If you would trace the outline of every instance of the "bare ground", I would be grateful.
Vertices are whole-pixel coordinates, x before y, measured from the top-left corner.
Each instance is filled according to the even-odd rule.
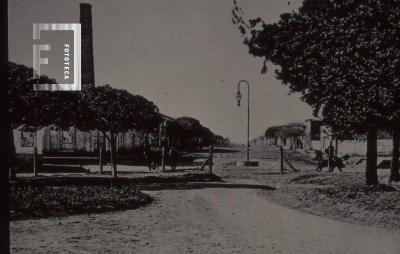
[[[252,147],[251,157],[259,160],[261,167],[253,168],[238,168],[231,163],[234,158],[232,153],[229,158],[222,156],[216,160],[220,166],[216,171],[218,175],[230,181],[252,181],[262,184],[267,184],[277,188],[272,192],[265,192],[263,196],[272,201],[283,205],[313,214],[355,224],[370,225],[386,228],[400,229],[400,183],[388,183],[390,169],[378,169],[378,174],[381,185],[375,186],[365,186],[365,163],[357,164],[348,164],[344,169],[344,173],[340,173],[336,170],[332,173],[328,173],[326,168],[322,173],[315,172],[315,166],[308,157],[299,153],[289,152],[290,161],[300,172],[294,172],[289,167],[284,174],[280,174],[277,149],[272,147]],[[243,149],[237,156],[243,156]]]
[[[295,253],[373,253],[400,254],[400,228],[382,228],[377,225],[362,225],[350,217],[344,221],[339,217],[334,220],[330,219],[329,206],[322,202],[310,207],[310,210],[302,209],[307,202],[303,202],[289,192],[281,191],[287,182],[300,175],[309,174],[312,167],[309,163],[298,160],[293,164],[302,172],[280,175],[274,150],[266,151],[262,150],[252,151],[252,156],[260,161],[260,168],[236,168],[233,161],[243,158],[244,153],[242,149],[239,153],[217,153],[215,161],[215,173],[220,176],[229,184],[235,183],[230,188],[218,187],[204,183],[184,189],[145,191],[157,200],[149,206],[127,211],[34,220],[16,221],[11,223],[11,245],[13,253],[286,253],[290,254]],[[266,190],[258,187],[266,184],[281,187],[276,191]],[[297,201],[297,208],[308,212],[307,213],[286,207]],[[295,191],[303,193],[305,184],[302,188],[294,187]]]
[[[148,192],[158,200],[150,206],[134,210],[101,214],[72,216],[64,218],[54,218],[11,222],[11,247],[13,253],[211,253],[337,253],[380,253],[395,254],[400,253],[400,231],[348,224],[292,210],[268,201],[256,193],[262,190],[242,189],[212,189],[172,190],[156,191]]]

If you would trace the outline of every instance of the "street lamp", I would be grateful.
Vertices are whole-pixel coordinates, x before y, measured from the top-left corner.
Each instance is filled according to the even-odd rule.
[[[248,91],[247,96],[248,94],[247,103],[248,101],[247,110],[248,111],[247,118],[247,162],[249,165],[249,134],[250,110],[250,106],[249,108],[250,102],[250,95],[249,97],[250,91],[250,86],[248,81],[244,80],[240,80],[238,83],[238,88],[236,98],[238,107],[239,105],[240,107],[240,102],[242,97],[240,91],[240,85],[244,83],[247,84]]]
[[[239,106],[240,106],[241,97],[242,97],[239,89],[238,88],[238,92],[236,98],[238,107]]]

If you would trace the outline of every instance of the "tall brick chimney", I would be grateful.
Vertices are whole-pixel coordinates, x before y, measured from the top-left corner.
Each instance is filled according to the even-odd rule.
[[[89,87],[94,87],[95,83],[94,74],[93,46],[93,41],[92,20],[91,5],[86,3],[80,3],[80,12],[81,34],[81,75],[82,79],[81,81],[82,89]]]

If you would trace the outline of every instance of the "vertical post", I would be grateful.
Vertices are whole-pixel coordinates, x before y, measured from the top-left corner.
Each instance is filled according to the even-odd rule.
[[[99,147],[99,172],[101,176],[103,173],[103,146],[104,146],[102,143]]]
[[[116,142],[115,137],[116,139],[115,132],[114,134],[111,130],[110,133],[110,157],[112,176],[114,180],[117,179],[117,170],[116,153]]]
[[[159,126],[159,136],[158,140],[159,142],[159,146],[162,146],[162,126],[163,128],[162,123],[160,123]]]
[[[367,153],[366,174],[366,184],[369,185],[375,185],[379,184],[379,182],[377,172],[377,128],[373,128],[367,131]]]
[[[247,112],[248,110],[247,121],[248,119],[247,124],[247,162],[249,162],[249,146],[250,148],[249,140],[249,136],[250,120],[250,88],[249,83],[247,83],[248,91],[248,105]]]
[[[37,136],[36,131],[35,129],[34,139],[34,143],[33,160],[33,170],[35,178],[37,175],[38,177],[38,159],[37,142]]]
[[[389,181],[398,181],[400,178],[399,170],[400,164],[399,166],[400,149],[399,151],[400,143],[400,131],[396,129],[392,131],[392,139],[393,145],[392,152],[391,171]]]
[[[332,144],[332,140],[331,138],[328,148],[328,170],[330,173],[333,169],[332,164],[333,148],[332,150],[333,147]]]
[[[246,83],[248,92],[247,95],[248,100],[247,101],[248,105],[247,106],[247,147],[246,158],[248,163],[249,161],[249,152],[250,144],[249,140],[250,118],[250,85],[248,81],[244,80],[240,80],[238,83],[238,87],[237,94],[236,98],[238,103],[238,106],[240,106],[241,96],[240,90],[240,86],[242,83],[242,82]]]
[[[57,128],[57,151],[59,152],[61,149],[61,142],[60,140],[62,139],[61,135],[63,134],[61,133],[59,128]]]
[[[210,175],[212,173],[213,161],[213,145],[210,145],[209,152],[209,171]]]
[[[37,148],[35,145],[33,153],[33,168],[35,178],[37,175],[38,177],[38,159]]]
[[[72,129],[74,129],[73,136],[73,147],[75,153],[77,149],[77,132],[75,127]]]
[[[284,174],[284,150],[282,146],[282,144],[279,148],[280,154],[279,152],[280,156],[280,173],[283,174]]]
[[[335,151],[334,155],[337,156],[338,154],[338,138],[336,135],[335,140]]]
[[[161,159],[162,172],[166,171],[165,170],[165,146],[162,146],[161,155],[162,156]]]

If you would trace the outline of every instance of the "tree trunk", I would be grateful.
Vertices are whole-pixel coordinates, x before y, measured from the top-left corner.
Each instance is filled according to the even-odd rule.
[[[37,134],[35,130],[34,140],[34,144],[33,159],[33,172],[35,177],[38,176],[38,160],[37,143]]]
[[[366,184],[369,185],[376,185],[380,182],[378,182],[377,169],[377,129],[372,129],[368,131],[367,136],[367,151],[366,172]]]
[[[335,153],[334,153],[336,157],[338,154],[338,138],[336,135],[335,140]]]
[[[15,180],[16,178],[16,166],[17,162],[16,157],[16,150],[14,142],[14,136],[12,127],[9,124],[9,136],[10,154],[10,159],[9,157],[10,166],[9,164],[10,175],[9,175],[11,180]]]
[[[399,163],[400,151],[399,152],[400,146],[400,130],[397,129],[393,131],[393,148],[392,155],[391,168],[390,181],[400,181],[399,167],[400,167]]]
[[[102,175],[103,173],[103,149],[104,145],[102,143],[99,147],[99,174]]]
[[[115,154],[115,148],[116,142],[114,133],[110,132],[110,152],[111,158],[112,172],[112,176],[115,180],[117,177],[117,166]]]
[[[332,162],[333,153],[332,138],[331,138],[329,143],[328,150],[328,171],[331,172],[333,171]]]
[[[165,172],[166,156],[166,147],[164,146],[162,146],[161,151],[161,162],[162,172]]]
[[[38,159],[37,148],[35,144],[33,154],[33,172],[35,177],[38,176]]]

